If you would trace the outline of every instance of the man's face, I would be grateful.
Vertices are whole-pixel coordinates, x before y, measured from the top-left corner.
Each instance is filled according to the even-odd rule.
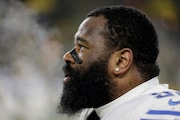
[[[83,23],[80,26],[76,34],[75,35],[75,46],[74,48],[78,57],[83,61],[79,65],[68,51],[64,56],[64,60],[66,64],[63,68],[65,74],[64,83],[64,87],[59,109],[60,112],[68,114],[74,114],[78,112],[82,109],[85,108],[98,107],[105,104],[110,101],[109,86],[110,76],[109,78],[107,67],[108,69],[108,62],[110,55],[110,54],[105,51],[104,39],[101,34],[104,24],[107,21],[102,17],[92,17],[85,19]]]

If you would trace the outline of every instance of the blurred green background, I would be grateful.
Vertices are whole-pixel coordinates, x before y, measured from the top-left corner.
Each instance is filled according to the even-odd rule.
[[[77,119],[78,115],[73,117],[68,117],[65,115],[56,114],[56,107],[59,101],[62,88],[62,80],[63,74],[61,70],[63,63],[62,57],[64,53],[71,49],[73,45],[73,37],[79,25],[85,18],[88,12],[96,8],[109,5],[129,5],[144,11],[151,19],[157,31],[159,38],[160,54],[158,58],[158,62],[161,70],[159,79],[161,83],[168,83],[171,88],[178,89],[180,90],[180,36],[180,0],[97,0],[74,0],[21,0],[25,5],[25,9],[32,9],[37,14],[36,19],[40,25],[40,28],[31,26],[35,22],[25,23],[32,18],[28,18],[29,14],[27,15],[15,6],[11,12],[10,18],[6,17],[7,21],[12,17],[16,17],[18,16],[18,20],[10,21],[10,28],[8,28],[7,36],[17,36],[15,37],[8,37],[6,40],[13,39],[11,47],[8,43],[5,48],[3,45],[0,46],[1,56],[11,56],[1,61],[0,78],[1,76],[0,85],[0,119],[4,120],[73,120]],[[0,17],[3,19],[9,12],[5,11]],[[40,41],[32,41],[32,39],[36,40],[43,39],[47,39]],[[21,12],[16,16],[16,10]],[[0,18],[0,24],[5,25],[4,24]],[[9,61],[9,63],[3,63],[3,61]],[[1,6],[1,10],[6,9]],[[14,30],[13,27],[20,28]],[[15,55],[17,52],[20,57]],[[13,31],[9,33],[9,29]],[[16,31],[17,35],[13,32]],[[33,36],[39,36],[34,38]],[[16,23],[20,22],[20,24]]]

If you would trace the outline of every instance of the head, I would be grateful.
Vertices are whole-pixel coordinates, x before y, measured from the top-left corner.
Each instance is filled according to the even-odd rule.
[[[84,108],[98,107],[107,103],[113,100],[122,95],[131,89],[144,82],[158,75],[159,73],[159,68],[156,62],[159,50],[158,49],[158,42],[156,33],[154,28],[152,24],[145,14],[140,11],[130,7],[120,6],[110,6],[93,10],[88,14],[86,19],[81,23],[78,30],[75,35],[74,43],[74,47],[71,51],[67,52],[64,56],[64,60],[66,64],[63,69],[65,74],[64,83],[63,95],[62,95],[60,107],[62,111],[60,112],[68,113],[72,114],[77,112]]]

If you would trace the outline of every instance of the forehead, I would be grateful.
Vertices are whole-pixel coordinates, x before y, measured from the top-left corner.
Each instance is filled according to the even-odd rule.
[[[77,37],[78,39],[79,37],[82,38],[88,42],[96,42],[104,40],[102,33],[104,29],[104,26],[106,22],[106,19],[102,16],[98,16],[100,17],[89,17],[84,20],[80,25],[77,32],[76,31],[75,37],[75,41]]]

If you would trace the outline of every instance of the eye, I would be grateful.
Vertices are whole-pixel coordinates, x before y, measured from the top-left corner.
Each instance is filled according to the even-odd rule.
[[[77,45],[79,49],[87,48],[83,45],[81,44],[80,44]]]
[[[80,44],[78,45],[80,49],[86,47]]]

